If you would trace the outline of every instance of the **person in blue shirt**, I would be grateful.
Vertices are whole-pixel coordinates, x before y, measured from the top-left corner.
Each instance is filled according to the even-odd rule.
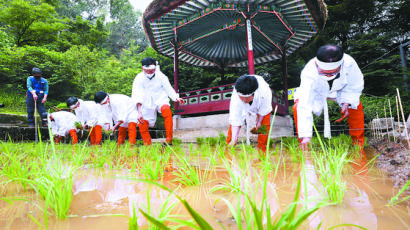
[[[41,118],[43,127],[47,125],[47,113],[44,105],[47,99],[49,89],[47,80],[41,77],[41,69],[34,67],[32,70],[32,76],[27,77],[27,98],[26,100],[29,126],[34,127],[35,122],[34,121],[35,101],[36,103],[37,110]]]

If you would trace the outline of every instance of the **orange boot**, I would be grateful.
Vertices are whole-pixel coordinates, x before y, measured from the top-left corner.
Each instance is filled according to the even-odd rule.
[[[78,143],[77,135],[76,130],[77,129],[73,129],[69,130],[70,135],[72,139],[72,144],[74,145]]]
[[[349,134],[351,135],[352,141],[354,145],[359,145],[362,153],[364,154],[363,150],[364,140],[365,142],[364,131],[364,120],[363,107],[361,103],[361,101],[357,109],[348,109],[349,114],[347,119],[349,126]]]
[[[127,128],[125,127],[119,127],[118,138],[117,145],[121,145],[124,144],[126,137],[127,132]]]
[[[89,136],[91,144],[91,145],[95,145],[95,127],[90,127],[89,132]]]
[[[134,145],[136,144],[137,128],[137,124],[134,122],[130,122],[128,126],[128,131],[129,141],[130,145]]]
[[[166,135],[166,143],[171,144],[172,144],[173,132],[173,122],[172,113],[169,105],[163,105],[161,108],[161,113],[164,118],[165,127]]]
[[[138,124],[140,130],[141,136],[145,145],[151,145],[151,137],[149,133],[149,122],[146,120],[144,120]]]
[[[294,117],[295,124],[296,134],[298,138],[299,142],[299,143],[303,140],[299,138],[298,133],[297,115],[297,111],[298,99],[297,100],[296,98],[295,103],[292,107],[292,109]]]
[[[94,144],[97,145],[101,145],[102,139],[102,127],[101,125],[98,125],[94,126],[93,130],[95,139]]]
[[[229,125],[229,128],[226,140],[226,144],[229,144],[231,142],[232,138],[232,127],[233,126]]]
[[[259,150],[265,153],[266,153],[266,149],[268,137],[268,134],[259,134],[258,137],[258,146],[257,146]],[[268,133],[270,129],[270,113],[266,115],[265,115],[261,123],[261,127],[262,125],[266,126],[266,129]]]

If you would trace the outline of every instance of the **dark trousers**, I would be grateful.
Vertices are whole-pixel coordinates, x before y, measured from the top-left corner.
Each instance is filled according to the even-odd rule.
[[[29,124],[34,126],[35,123],[34,118],[35,103],[33,98],[29,96],[28,95],[26,100],[27,106],[27,111],[28,115],[27,116]],[[38,112],[43,123],[47,123],[43,121],[47,119],[47,112],[46,114],[44,103],[42,103],[43,96],[42,98],[38,97],[37,100],[36,104],[37,108],[37,112]]]

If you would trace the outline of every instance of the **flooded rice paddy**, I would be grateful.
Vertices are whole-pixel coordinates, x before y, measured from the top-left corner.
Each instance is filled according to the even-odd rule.
[[[233,149],[217,144],[199,146],[190,144],[168,147],[159,146],[130,148],[126,146],[116,149],[115,143],[106,143],[100,148],[91,148],[84,145],[73,148],[68,145],[56,146],[54,150],[50,144],[10,143],[1,143],[0,229],[137,229],[133,221],[142,229],[155,229],[154,225],[144,217],[144,212],[170,228],[181,229],[199,228],[184,202],[214,229],[255,229],[262,225],[264,229],[271,229],[268,224],[285,217],[296,225],[282,225],[282,229],[410,229],[410,210],[408,201],[392,204],[388,202],[399,192],[384,172],[373,166],[376,153],[365,147],[366,157],[348,146],[338,146],[337,161],[332,165],[325,163],[335,158],[320,158],[331,151],[320,151],[319,147],[309,152],[298,151],[296,140],[278,140],[271,148],[267,156],[244,144]],[[52,204],[64,201],[68,205],[64,215],[56,215],[60,206]],[[49,183],[43,178],[58,178],[58,183]],[[289,212],[292,203],[295,208],[293,212]],[[46,187],[42,193],[41,186]]]

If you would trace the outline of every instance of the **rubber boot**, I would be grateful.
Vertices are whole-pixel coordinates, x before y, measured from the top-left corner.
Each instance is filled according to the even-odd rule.
[[[292,107],[292,109],[294,117],[295,124],[296,134],[298,138],[299,142],[299,144],[302,140],[303,139],[299,138],[298,133],[298,129],[297,116],[297,112],[298,98],[297,100],[296,98],[295,103]]]
[[[130,146],[136,144],[137,128],[137,124],[134,122],[130,122],[128,126],[128,130],[129,142]]]
[[[140,130],[141,136],[145,145],[151,145],[151,137],[149,133],[149,122],[146,120],[144,120],[138,124]]]
[[[268,134],[259,134],[258,137],[258,149],[264,153],[266,153],[267,142],[268,138]],[[262,125],[266,126],[266,129],[269,133],[270,127],[270,113],[266,115],[265,115],[263,119],[262,118],[261,127]]]
[[[95,127],[94,125],[93,133],[94,131],[95,140],[94,144],[97,145],[101,145],[102,141],[102,126],[100,125],[96,125]]]
[[[90,130],[89,136],[91,144],[91,146],[95,145],[95,127],[90,127],[89,132]]]
[[[229,144],[231,142],[232,138],[232,127],[230,124],[229,127],[228,132],[226,140],[226,144]]]
[[[117,144],[118,146],[124,144],[126,137],[127,132],[127,128],[125,127],[119,127],[118,138]]]
[[[72,139],[72,144],[74,145],[78,143],[77,135],[76,130],[77,129],[73,129],[69,130],[70,135]]]
[[[362,153],[363,155],[364,153],[363,148],[365,140],[364,131],[364,122],[363,105],[362,107],[361,101],[357,109],[348,109],[349,114],[347,119],[349,126],[349,133],[352,139],[353,144],[359,146]]]
[[[173,122],[172,113],[169,105],[163,105],[161,108],[161,113],[164,118],[165,127],[166,135],[166,143],[171,144],[172,144],[173,134]]]

